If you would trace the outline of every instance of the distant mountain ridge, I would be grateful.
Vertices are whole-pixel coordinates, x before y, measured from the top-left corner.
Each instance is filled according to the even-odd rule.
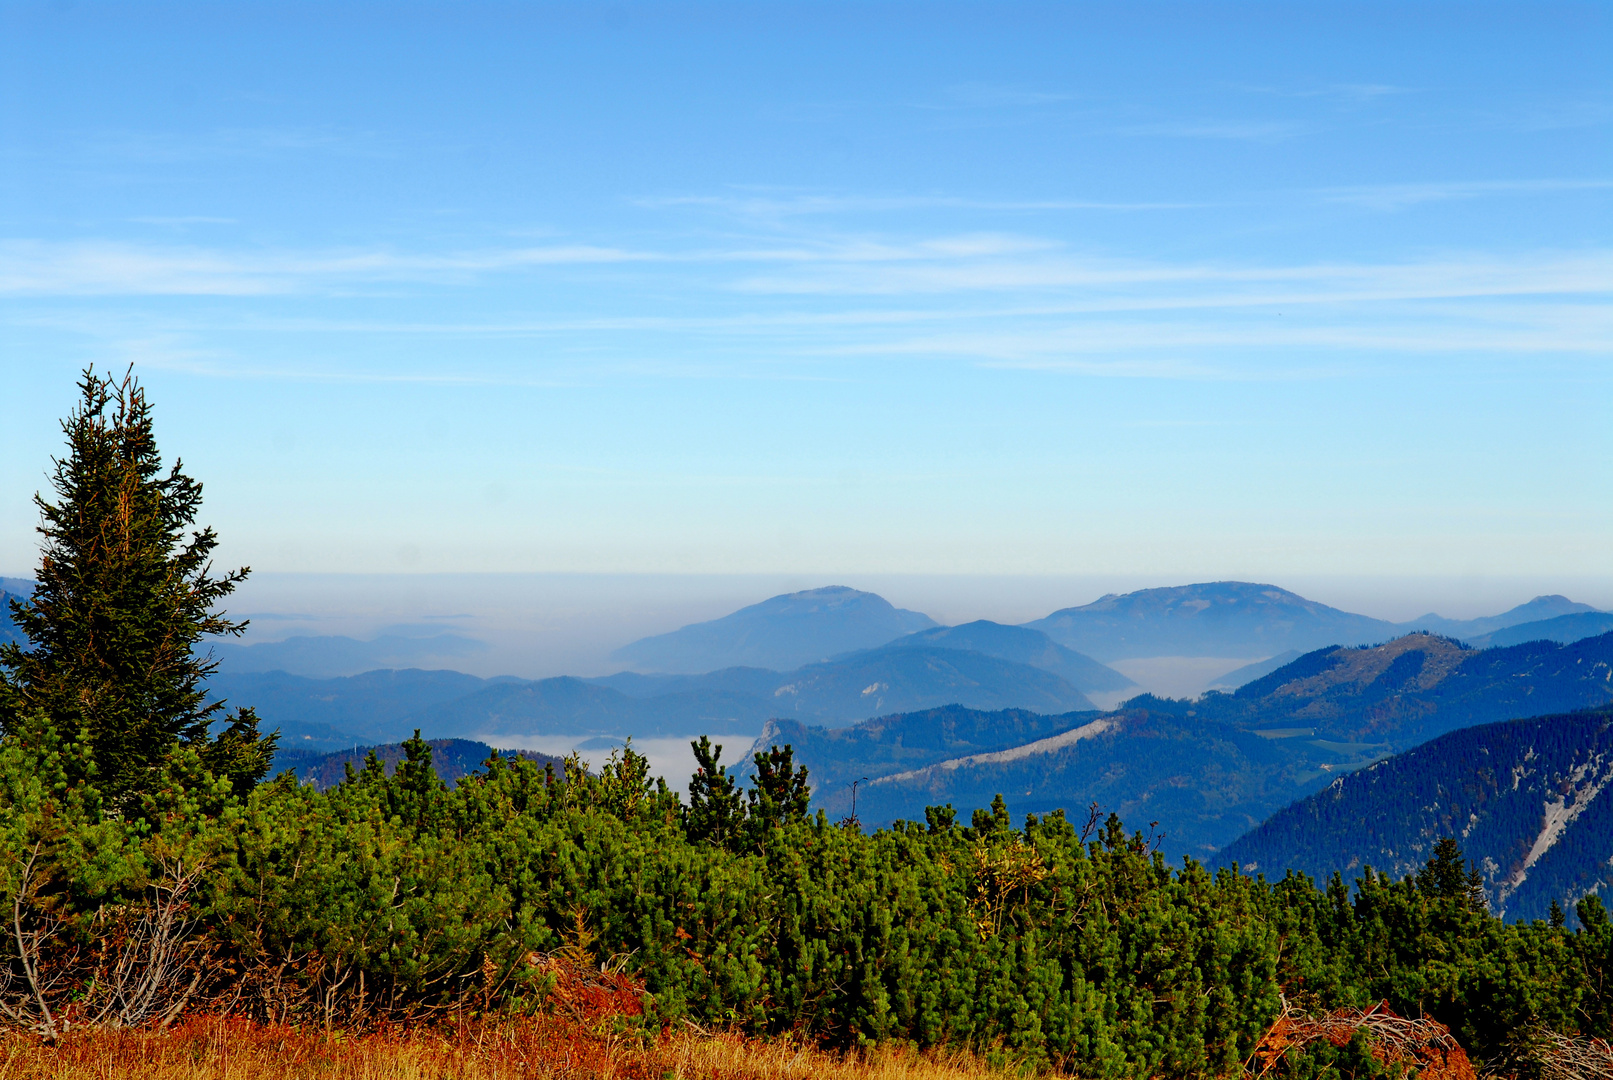
[[[492,686],[421,711],[415,718],[424,729],[483,734],[589,734],[645,737],[756,732],[771,717],[796,717],[835,727],[889,711],[925,709],[956,702],[986,708],[1027,705],[1055,712],[1092,707],[1089,699],[1051,672],[977,653],[946,649],[901,648],[870,650],[835,661],[809,665],[784,673],[744,667],[695,676],[639,676],[627,673],[590,680],[563,678]]]
[[[1448,619],[1432,613],[1399,625],[1407,630],[1421,630],[1453,637],[1473,643],[1473,639],[1522,624],[1551,620],[1564,615],[1597,612],[1592,606],[1572,601],[1561,595],[1554,594],[1539,596],[1498,615],[1467,620]],[[1521,638],[1511,644],[1533,639]]]
[[[247,705],[256,708],[265,730],[280,729],[282,749],[326,753],[358,745],[398,742],[412,734],[410,717],[429,705],[465,696],[487,685],[490,681],[456,672],[411,670],[376,670],[359,675],[321,679],[275,672],[219,672],[206,683],[210,693],[234,706]]]
[[[1613,714],[1604,710],[1544,716],[1459,729],[1334,782],[1324,790],[1283,809],[1221,851],[1214,861],[1252,872],[1297,869],[1321,880],[1338,871],[1350,879],[1365,865],[1398,878],[1417,869],[1440,838],[1454,835],[1480,872],[1495,912],[1511,918],[1544,918],[1553,899],[1571,911],[1573,899],[1613,886]]]
[[[324,680],[273,672],[219,672],[208,687],[234,704],[253,704],[267,728],[281,727],[284,744],[329,751],[359,743],[398,742],[417,727],[431,737],[586,735],[656,737],[754,733],[773,717],[790,717],[833,726],[895,711],[913,711],[955,703],[981,708],[1023,707],[1054,714],[1093,706],[1081,692],[1050,671],[971,651],[907,646],[872,650],[786,672],[741,667],[700,675],[641,675],[626,672],[593,680],[563,677],[540,680],[484,679],[449,671],[382,671]]]
[[[1042,632],[1028,627],[1010,626],[986,620],[977,621],[950,627],[934,627],[905,636],[889,643],[885,648],[939,647],[974,651],[1051,671],[1082,691],[1122,690],[1136,685],[1129,677],[1091,658],[1059,644]]]
[[[1044,631],[1052,640],[1102,661],[1151,656],[1272,656],[1290,649],[1312,649],[1325,645],[1380,641],[1395,636],[1395,624],[1335,609],[1275,586],[1243,582],[1215,582],[1109,595],[1087,605],[1062,609],[1024,626]]]
[[[674,673],[698,673],[739,666],[789,670],[851,651],[879,647],[898,637],[937,625],[928,615],[896,608],[877,595],[839,585],[776,596],[718,619],[635,641],[617,650],[611,656],[639,670]]]
[[[1480,648],[1501,647],[1539,640],[1550,640],[1564,644],[1613,631],[1613,612],[1584,611],[1542,620],[1513,625],[1478,636],[1465,638],[1468,643]]]
[[[1155,656],[1274,656],[1290,650],[1302,652],[1329,645],[1371,644],[1386,641],[1407,632],[1421,630],[1467,640],[1514,626],[1569,615],[1596,613],[1596,609],[1558,595],[1541,596],[1498,615],[1469,620],[1454,620],[1431,614],[1401,624],[1346,612],[1269,584],[1229,581],[1142,590],[1122,595],[1112,594],[1086,605],[1062,609],[1024,626],[1044,631],[1052,640],[1102,661]]]
[[[381,669],[433,668],[446,669],[454,660],[484,652],[489,647],[483,642],[455,634],[437,634],[420,638],[386,634],[366,641],[344,636],[295,636],[279,641],[248,644],[212,639],[203,644],[203,651],[210,649],[222,669],[234,673],[285,671],[316,678],[345,677]]]

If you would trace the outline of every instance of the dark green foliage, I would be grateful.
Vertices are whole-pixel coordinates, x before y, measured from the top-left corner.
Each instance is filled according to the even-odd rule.
[[[228,621],[215,607],[246,575],[245,569],[213,577],[210,558],[218,540],[212,530],[189,531],[201,503],[202,485],[184,474],[178,461],[165,473],[154,439],[151,409],[132,376],[118,382],[85,372],[78,406],[63,425],[69,448],[51,472],[54,501],[36,495],[44,541],[37,586],[26,603],[11,602],[11,615],[31,644],[26,650],[15,641],[0,647],[0,725],[9,732],[35,715],[88,751],[69,766],[74,781],[90,779],[116,804],[125,805],[148,787],[176,744],[209,747],[208,729],[223,704],[209,701],[203,682],[214,666],[192,651],[206,635],[239,635],[245,624]],[[211,760],[244,790],[262,775],[274,737],[258,738],[250,711],[236,714],[226,747],[212,749]]]
[[[951,808],[931,808],[926,820],[866,834],[803,816],[800,769],[777,747],[760,756],[771,794],[738,791],[713,746],[696,744],[702,815],[647,778],[647,763],[628,746],[591,774],[574,758],[560,771],[496,754],[451,790],[434,773],[429,744],[413,739],[391,776],[376,755],[325,793],[283,775],[237,802],[175,756],[165,768],[156,834],[98,819],[93,788],[67,783],[62,742],[46,737],[30,749],[17,734],[0,741],[1,888],[16,889],[17,853],[43,841],[56,861],[57,910],[92,914],[111,897],[137,898],[177,850],[210,867],[194,912],[216,948],[218,978],[240,978],[243,1007],[265,1016],[310,1010],[309,1019],[348,1021],[452,1008],[527,1008],[543,990],[532,956],[563,947],[641,973],[655,995],[654,1017],[806,1035],[845,1047],[892,1039],[927,1045],[957,1043],[1094,1077],[1234,1075],[1287,999],[1310,1011],[1387,1001],[1399,1013],[1441,1019],[1483,1060],[1500,1060],[1508,1032],[1538,1029],[1605,1033],[1613,932],[1594,897],[1579,905],[1577,933],[1545,922],[1506,926],[1474,899],[1472,870],[1453,844],[1444,844],[1417,874],[1393,881],[1367,870],[1353,893],[1341,878],[1320,891],[1298,874],[1271,882],[1186,861],[1174,871],[1143,833],[1128,833],[1115,815],[1080,832],[1059,813],[1027,817],[1019,828],[1001,797],[960,828]],[[1279,1068],[1294,1077],[1376,1077],[1363,1047],[1293,1056]]]
[[[720,763],[722,748],[720,744],[713,746],[708,736],[702,736],[698,742],[691,743],[697,762],[697,770],[690,780],[686,832],[691,842],[728,846],[739,842],[745,814],[744,798],[737,781]]]
[[[228,778],[235,797],[244,799],[269,771],[276,747],[277,735],[264,736],[260,733],[259,720],[253,708],[240,707],[227,727],[210,741],[202,741],[199,748],[199,757],[202,763],[214,776]]]
[[[760,836],[762,831],[806,820],[811,797],[807,768],[794,769],[792,747],[787,745],[781,749],[776,746],[754,755],[753,789],[748,794],[748,813],[754,835]]]
[[[1365,1030],[1357,1030],[1345,1047],[1335,1047],[1325,1040],[1316,1040],[1302,1049],[1291,1049],[1282,1057],[1273,1071],[1277,1080],[1375,1080],[1379,1078],[1404,1076],[1405,1069],[1391,1070],[1373,1056]]]
[[[1578,979],[1583,989],[1580,999],[1576,1023],[1583,1032],[1594,1037],[1613,1040],[1613,922],[1599,897],[1592,895],[1581,899],[1576,908],[1581,928],[1574,940]]]

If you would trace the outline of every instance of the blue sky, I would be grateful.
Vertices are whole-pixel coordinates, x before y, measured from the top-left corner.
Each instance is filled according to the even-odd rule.
[[[26,573],[35,561],[32,508],[79,367],[135,365],[157,404],[162,443],[203,480],[226,559],[267,572],[603,572],[851,576],[859,573],[1113,575],[1140,582],[1376,574],[1449,579],[1606,577],[1613,544],[1613,9],[1604,4],[834,5],[98,5],[0,6],[0,573]]]

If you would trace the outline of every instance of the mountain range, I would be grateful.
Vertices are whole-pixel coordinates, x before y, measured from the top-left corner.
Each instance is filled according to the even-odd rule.
[[[1349,645],[1384,641],[1409,631],[1422,630],[1461,639],[1491,633],[1513,626],[1596,609],[1558,596],[1542,596],[1496,616],[1470,620],[1451,620],[1432,614],[1400,624],[1342,611],[1272,585],[1241,582],[1214,582],[1109,595],[1087,605],[1063,609],[1024,625],[1044,631],[1054,641],[1103,661],[1158,656],[1274,656],[1289,650],[1306,651],[1328,645]]]
[[[1596,611],[1583,611],[1547,619],[1518,624],[1464,639],[1470,644],[1482,648],[1512,645],[1538,640],[1548,640],[1567,643],[1613,631],[1613,613]]]
[[[208,683],[215,693],[237,704],[252,704],[267,727],[280,727],[285,744],[328,751],[362,742],[397,742],[417,727],[432,737],[593,735],[649,737],[754,734],[772,717],[787,716],[833,727],[888,712],[920,710],[953,703],[984,709],[1020,706],[1052,714],[1093,707],[1091,702],[1065,679],[1044,669],[978,652],[905,643],[782,672],[753,668],[734,668],[698,675],[644,675],[625,673],[593,679],[562,677],[540,680],[484,679],[449,671],[382,671],[331,679],[315,679],[278,672],[219,672]],[[1122,676],[1094,663],[1085,674],[1108,682]]]
[[[1327,788],[1279,811],[1217,854],[1214,862],[1279,875],[1291,867],[1321,880],[1338,871],[1350,880],[1367,865],[1398,878],[1419,869],[1441,837],[1455,836],[1481,875],[1488,898],[1497,913],[1514,918],[1544,918],[1553,899],[1571,911],[1570,899],[1613,887],[1613,795],[1602,794],[1613,780],[1613,711],[1601,710],[1544,716],[1459,729],[1331,783]]]
[[[1474,650],[1433,634],[1410,634],[1377,647],[1318,649],[1230,694],[1209,694],[1196,701],[1164,700],[1141,694],[1113,713],[1077,712],[1040,719],[1011,711],[992,714],[936,713],[886,717],[837,732],[781,721],[768,725],[762,744],[788,742],[816,780],[815,801],[836,817],[849,813],[851,780],[860,780],[856,814],[871,825],[899,818],[922,820],[925,805],[982,806],[1001,792],[1015,812],[1078,811],[1096,801],[1131,822],[1160,821],[1169,852],[1205,858],[1282,807],[1349,773],[1445,732],[1498,719],[1601,706],[1613,701],[1613,633],[1567,645],[1541,641],[1503,649]]]

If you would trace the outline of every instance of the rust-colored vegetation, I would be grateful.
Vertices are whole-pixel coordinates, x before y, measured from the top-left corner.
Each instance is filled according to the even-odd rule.
[[[898,1045],[849,1055],[834,1053],[791,1039],[762,1041],[731,1032],[707,1032],[687,1023],[659,1031],[646,1028],[643,985],[618,971],[591,968],[563,955],[534,961],[553,983],[538,1014],[517,1018],[461,1018],[409,1026],[391,1025],[356,1034],[339,1029],[264,1023],[216,1014],[191,1015],[168,1027],[87,1027],[66,1032],[54,1042],[14,1031],[0,1037],[0,1080],[107,1080],[126,1077],[144,1080],[435,1080],[509,1080],[553,1077],[568,1080],[901,1080],[955,1080],[997,1074],[1003,1070],[963,1051],[921,1053]]]

